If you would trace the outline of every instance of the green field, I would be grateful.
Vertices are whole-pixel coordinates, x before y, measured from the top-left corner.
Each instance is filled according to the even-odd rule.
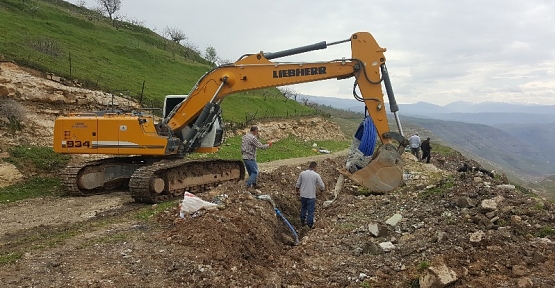
[[[312,146],[313,142],[308,142],[297,139],[298,138],[289,137],[274,143],[270,149],[262,150],[258,150],[257,155],[257,162],[267,162],[276,160],[309,156],[317,154]],[[192,154],[190,158],[208,158],[231,159],[241,159],[241,136],[235,136],[227,139],[218,152],[211,154]],[[346,140],[340,141],[326,140],[324,141],[317,141],[318,147],[333,152],[344,150],[349,148],[351,142]],[[262,139],[261,143],[265,143]]]
[[[144,106],[161,108],[164,95],[173,94],[187,94],[202,75],[213,68],[209,62],[201,57],[201,52],[192,45],[184,46],[166,39],[146,28],[125,22],[118,22],[117,28],[113,26],[109,19],[87,9],[59,0],[2,0],[0,4],[0,55],[21,65],[37,69],[43,72],[51,72],[68,79],[76,79],[88,88],[101,89],[108,92],[120,92],[141,100]],[[242,123],[247,119],[269,117],[286,117],[290,115],[300,115],[315,114],[314,110],[291,100],[287,100],[277,88],[247,93],[238,93],[226,98],[222,105],[224,120],[228,122]]]

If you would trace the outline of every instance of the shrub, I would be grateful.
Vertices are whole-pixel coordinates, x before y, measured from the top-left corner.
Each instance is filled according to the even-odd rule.
[[[542,238],[545,237],[552,235],[555,232],[553,228],[549,227],[542,227],[537,234],[537,236]]]
[[[23,124],[25,119],[25,115],[23,107],[19,103],[12,99],[7,99],[5,98],[0,100],[0,120],[1,124],[9,129],[10,133],[14,134],[17,131],[21,131],[24,126]]]

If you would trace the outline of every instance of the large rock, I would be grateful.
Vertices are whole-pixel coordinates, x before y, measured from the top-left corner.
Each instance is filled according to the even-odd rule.
[[[388,229],[385,225],[377,223],[371,223],[369,224],[368,225],[368,231],[375,237],[383,237],[388,235],[389,234],[389,230]]]
[[[4,86],[5,85],[0,85],[0,97],[5,97],[9,95],[9,92],[8,87]]]
[[[22,179],[23,179],[23,176],[19,171],[13,164],[9,163],[0,163],[0,187],[3,187],[11,185],[18,182]]]
[[[456,203],[455,203],[458,207],[463,208],[474,207],[475,205],[475,203],[468,197],[466,196],[461,197],[457,198]]]
[[[395,247],[393,243],[389,241],[385,242],[379,243],[380,248],[384,251],[387,252],[389,252],[395,249]]]
[[[390,217],[390,218],[386,220],[386,224],[387,224],[394,227],[395,226],[396,226],[398,222],[402,220],[402,215],[400,214],[394,214],[394,215]]]
[[[485,233],[483,231],[479,230],[479,231],[472,233],[470,233],[470,237],[469,238],[470,242],[475,243],[481,242],[485,236]]]
[[[500,203],[504,201],[505,198],[503,197],[504,196],[498,195],[491,199],[486,199],[481,202],[481,206],[482,211],[487,212],[495,211]]]
[[[457,281],[458,279],[456,272],[455,272],[449,268],[444,264],[440,264],[440,265],[428,267],[422,274],[420,277],[419,282],[421,288],[442,288]]]

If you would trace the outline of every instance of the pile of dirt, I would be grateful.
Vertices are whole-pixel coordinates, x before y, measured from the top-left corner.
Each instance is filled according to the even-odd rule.
[[[203,240],[191,243],[196,247],[203,244],[211,251],[194,264],[209,263],[212,277],[207,277],[205,271],[190,269],[188,278],[201,286],[222,285],[229,282],[234,286],[253,286],[275,285],[274,287],[307,286],[315,287],[358,286],[364,281],[372,287],[406,287],[425,280],[432,286],[440,282],[435,275],[443,269],[457,286],[483,287],[516,286],[525,288],[530,282],[540,288],[555,285],[551,272],[555,265],[554,244],[547,236],[552,236],[555,210],[551,203],[522,193],[498,178],[494,179],[480,173],[459,173],[454,170],[441,170],[435,166],[416,162],[408,153],[405,157],[410,175],[420,175],[407,181],[407,185],[393,193],[385,195],[360,196],[359,187],[348,181],[341,197],[328,209],[322,208],[323,202],[331,198],[330,194],[319,197],[316,230],[300,229],[301,245],[290,248],[293,239],[283,238],[287,231],[264,205],[249,196],[236,202],[246,204],[246,212],[244,206],[217,220],[227,223],[212,231],[213,225],[202,224],[197,226],[195,218],[175,224],[172,237],[185,233]],[[298,218],[299,202],[293,191],[295,177],[304,167],[281,167],[272,173],[261,177],[266,189],[295,227],[301,227]],[[327,187],[333,187],[338,175],[334,168],[343,164],[340,158],[322,160],[319,166]],[[436,155],[437,161],[455,167],[467,159],[445,159]],[[237,278],[230,271],[254,271]],[[397,224],[388,223],[397,213],[401,219]],[[166,214],[160,221],[171,222],[173,216]],[[226,240],[223,247],[219,246],[223,234]],[[440,177],[434,177],[429,171],[439,173]],[[258,251],[255,257],[246,251]],[[213,258],[214,253],[226,255]],[[238,191],[241,187],[234,187],[231,191]]]
[[[79,225],[81,233],[60,246],[30,251],[14,264],[4,266],[0,275],[0,283],[12,286],[29,286],[58,285],[108,287],[133,286],[173,286],[180,285],[200,287],[228,286],[237,287],[400,287],[446,287],[440,281],[447,281],[454,287],[552,287],[555,283],[552,273],[555,263],[553,229],[555,209],[552,203],[522,192],[505,183],[501,177],[491,178],[478,172],[461,173],[439,167],[458,167],[465,159],[458,156],[443,157],[433,153],[432,165],[417,162],[411,154],[404,154],[408,169],[406,185],[389,194],[369,195],[348,179],[336,202],[327,208],[322,207],[323,202],[332,198],[331,191],[339,174],[335,169],[343,164],[344,156],[317,159],[318,167],[328,189],[318,197],[315,228],[302,227],[298,218],[300,203],[293,186],[299,173],[306,168],[310,157],[261,173],[260,182],[265,186],[258,191],[245,190],[242,183],[230,183],[198,195],[205,200],[222,202],[226,208],[214,211],[201,211],[179,219],[177,203],[149,221],[137,221],[127,203],[111,212],[103,212]],[[269,202],[257,199],[260,194],[270,195],[279,209],[296,229],[301,242],[295,246],[293,234],[276,214]],[[10,234],[1,240],[35,232],[39,227]],[[442,176],[431,176],[430,171]]]

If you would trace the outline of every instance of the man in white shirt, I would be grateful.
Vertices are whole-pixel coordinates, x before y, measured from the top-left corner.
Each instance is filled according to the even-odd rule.
[[[414,134],[414,135],[409,138],[409,144],[411,149],[411,153],[415,156],[416,156],[419,161],[420,159],[420,150],[421,140],[417,133]]]
[[[320,176],[315,170],[317,165],[313,160],[309,165],[308,169],[300,173],[295,187],[301,198],[301,212],[300,216],[301,224],[303,225],[307,224],[309,228],[313,229],[314,219],[314,214],[316,199],[316,189],[318,188],[322,191],[326,188]]]

